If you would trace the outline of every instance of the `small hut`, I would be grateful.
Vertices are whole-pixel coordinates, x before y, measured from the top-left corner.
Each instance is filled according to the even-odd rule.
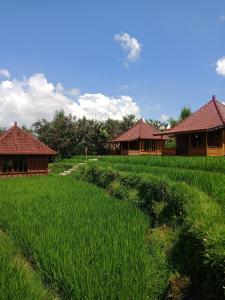
[[[48,173],[48,157],[51,156],[56,155],[57,153],[45,145],[29,133],[25,131],[18,127],[16,122],[14,122],[14,126],[10,128],[0,136],[0,177],[10,176],[35,175],[44,175]]]
[[[211,100],[183,121],[178,124],[174,127],[157,135],[174,137],[176,141],[176,147],[172,149],[164,148],[162,155],[171,155],[194,156],[225,156],[225,105],[217,100],[214,95]]]
[[[118,136],[117,138],[109,142],[110,146],[110,149],[113,149],[112,154],[129,155],[146,155],[150,154],[155,155],[160,155],[164,146],[166,138],[154,136],[161,132],[149,124],[146,124],[142,119],[127,131]]]

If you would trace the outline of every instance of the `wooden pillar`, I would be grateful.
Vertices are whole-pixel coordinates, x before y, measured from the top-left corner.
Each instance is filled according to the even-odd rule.
[[[223,127],[222,132],[222,141],[223,151],[223,155],[225,155],[225,151],[224,144],[225,140],[224,142],[224,130],[225,130]]]
[[[130,144],[129,146],[129,140],[128,143],[128,156],[129,154],[129,148]]]
[[[189,137],[188,144],[188,154],[190,157],[191,153],[191,141],[190,134],[187,136]]]
[[[139,138],[139,152],[141,153],[142,148],[141,145],[141,140]]]
[[[160,147],[160,152],[162,155],[164,145],[163,144],[162,136],[161,134]]]
[[[206,152],[206,156],[208,156],[208,142],[207,131],[205,134],[205,142]]]

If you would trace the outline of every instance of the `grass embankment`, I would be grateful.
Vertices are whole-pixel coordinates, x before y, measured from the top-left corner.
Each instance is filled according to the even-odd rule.
[[[125,199],[135,204],[148,214],[153,222],[152,226],[157,226],[168,225],[174,228],[180,228],[179,237],[173,245],[173,249],[168,253],[167,258],[175,273],[178,272],[178,276],[175,276],[170,288],[171,291],[177,282],[186,282],[182,277],[191,276],[191,292],[200,299],[222,299],[224,296],[223,292],[225,256],[225,229],[224,214],[220,206],[211,198],[207,194],[184,183],[174,182],[159,175],[152,175],[141,173],[137,174],[131,172],[127,173],[121,172],[104,167],[99,167],[94,164],[88,166],[82,171],[84,176],[87,180],[107,189],[111,194],[120,199]],[[181,275],[181,280],[176,280]]]
[[[7,179],[0,181],[1,196],[0,207],[0,225],[20,250],[24,258],[31,262],[37,275],[47,287],[63,299],[146,299],[147,270],[148,258],[146,246],[146,233],[148,222],[145,216],[137,209],[128,203],[116,201],[96,186],[79,182],[70,176],[62,177],[56,175],[45,177],[19,178]],[[11,271],[8,267],[8,262],[14,264],[10,252],[11,246],[4,243],[0,250],[9,253],[9,257],[5,259],[6,263],[1,265],[1,284],[10,288],[10,292],[1,288],[0,295],[1,299],[26,299],[26,294],[32,299],[43,299],[41,288],[38,283],[33,283],[33,279],[22,274],[15,273],[10,282],[8,277]],[[22,298],[17,298],[18,291],[17,287],[21,282],[24,284]]]
[[[196,170],[200,170],[212,172],[219,172],[223,174],[225,173],[225,162],[224,157],[193,157],[171,156],[114,156],[101,156],[100,160],[104,160],[108,162],[119,162],[133,164],[163,167],[179,168],[183,169]]]
[[[225,213],[225,173],[211,172],[207,171],[182,168],[158,166],[159,167],[149,165],[129,163],[115,162],[107,162],[107,160],[102,160],[97,163],[104,167],[111,167],[114,169],[121,171],[139,173],[154,174],[163,178],[179,182],[184,182],[189,185],[201,190],[207,194],[219,203],[223,208]]]

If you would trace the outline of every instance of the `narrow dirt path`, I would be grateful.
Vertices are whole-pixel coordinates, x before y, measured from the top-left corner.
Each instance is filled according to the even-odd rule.
[[[78,163],[71,168],[67,170],[66,170],[63,172],[58,174],[62,176],[66,176],[70,174],[71,174],[71,172],[75,171],[78,167],[79,165],[83,165],[87,163],[86,162],[82,163]]]
[[[70,174],[72,174],[70,173],[74,171],[80,166],[78,165],[82,165],[87,164],[87,161],[83,162],[77,163],[74,165],[73,166],[73,167],[69,169],[64,171],[64,172],[58,174],[61,176],[66,176]],[[88,159],[88,161],[96,161],[99,159]]]

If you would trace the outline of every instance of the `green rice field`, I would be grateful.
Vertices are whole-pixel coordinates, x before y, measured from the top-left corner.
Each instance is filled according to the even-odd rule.
[[[2,229],[0,236],[2,240],[0,254],[0,299],[65,299],[144,299],[147,279],[146,267],[148,259],[145,241],[145,236],[148,225],[147,219],[140,211],[129,204],[116,201],[99,188],[92,185],[80,182],[71,177],[61,177],[57,175],[50,175],[46,177],[14,178],[0,181],[1,196],[0,207],[0,225]],[[29,267],[27,271],[24,267],[24,260]],[[21,257],[21,264],[15,257]]]
[[[172,298],[177,299],[224,299],[225,271],[225,164],[224,158],[188,157],[120,156],[104,156],[93,162],[89,162],[87,166],[81,168],[81,176],[86,180],[104,188],[117,199],[128,201],[149,217],[150,223],[150,242],[149,246],[150,257],[161,257],[154,268],[159,270],[161,280],[163,277],[164,287],[157,278],[158,289],[161,289],[160,299]],[[154,283],[150,280],[151,286],[147,293],[153,298],[157,296],[152,294]],[[153,246],[151,237],[157,237]],[[158,255],[151,250],[157,248]],[[152,261],[151,266],[155,265]],[[169,268],[170,272],[166,273]]]
[[[28,177],[4,179],[0,181],[1,196],[0,203],[0,300],[13,299],[123,299],[131,300],[184,299],[224,299],[225,273],[225,158],[175,157],[156,157],[150,156],[140,157],[104,156],[86,162],[85,157],[77,157],[51,164],[51,173],[47,176]],[[59,176],[61,172],[74,166],[78,167],[68,176]]]

